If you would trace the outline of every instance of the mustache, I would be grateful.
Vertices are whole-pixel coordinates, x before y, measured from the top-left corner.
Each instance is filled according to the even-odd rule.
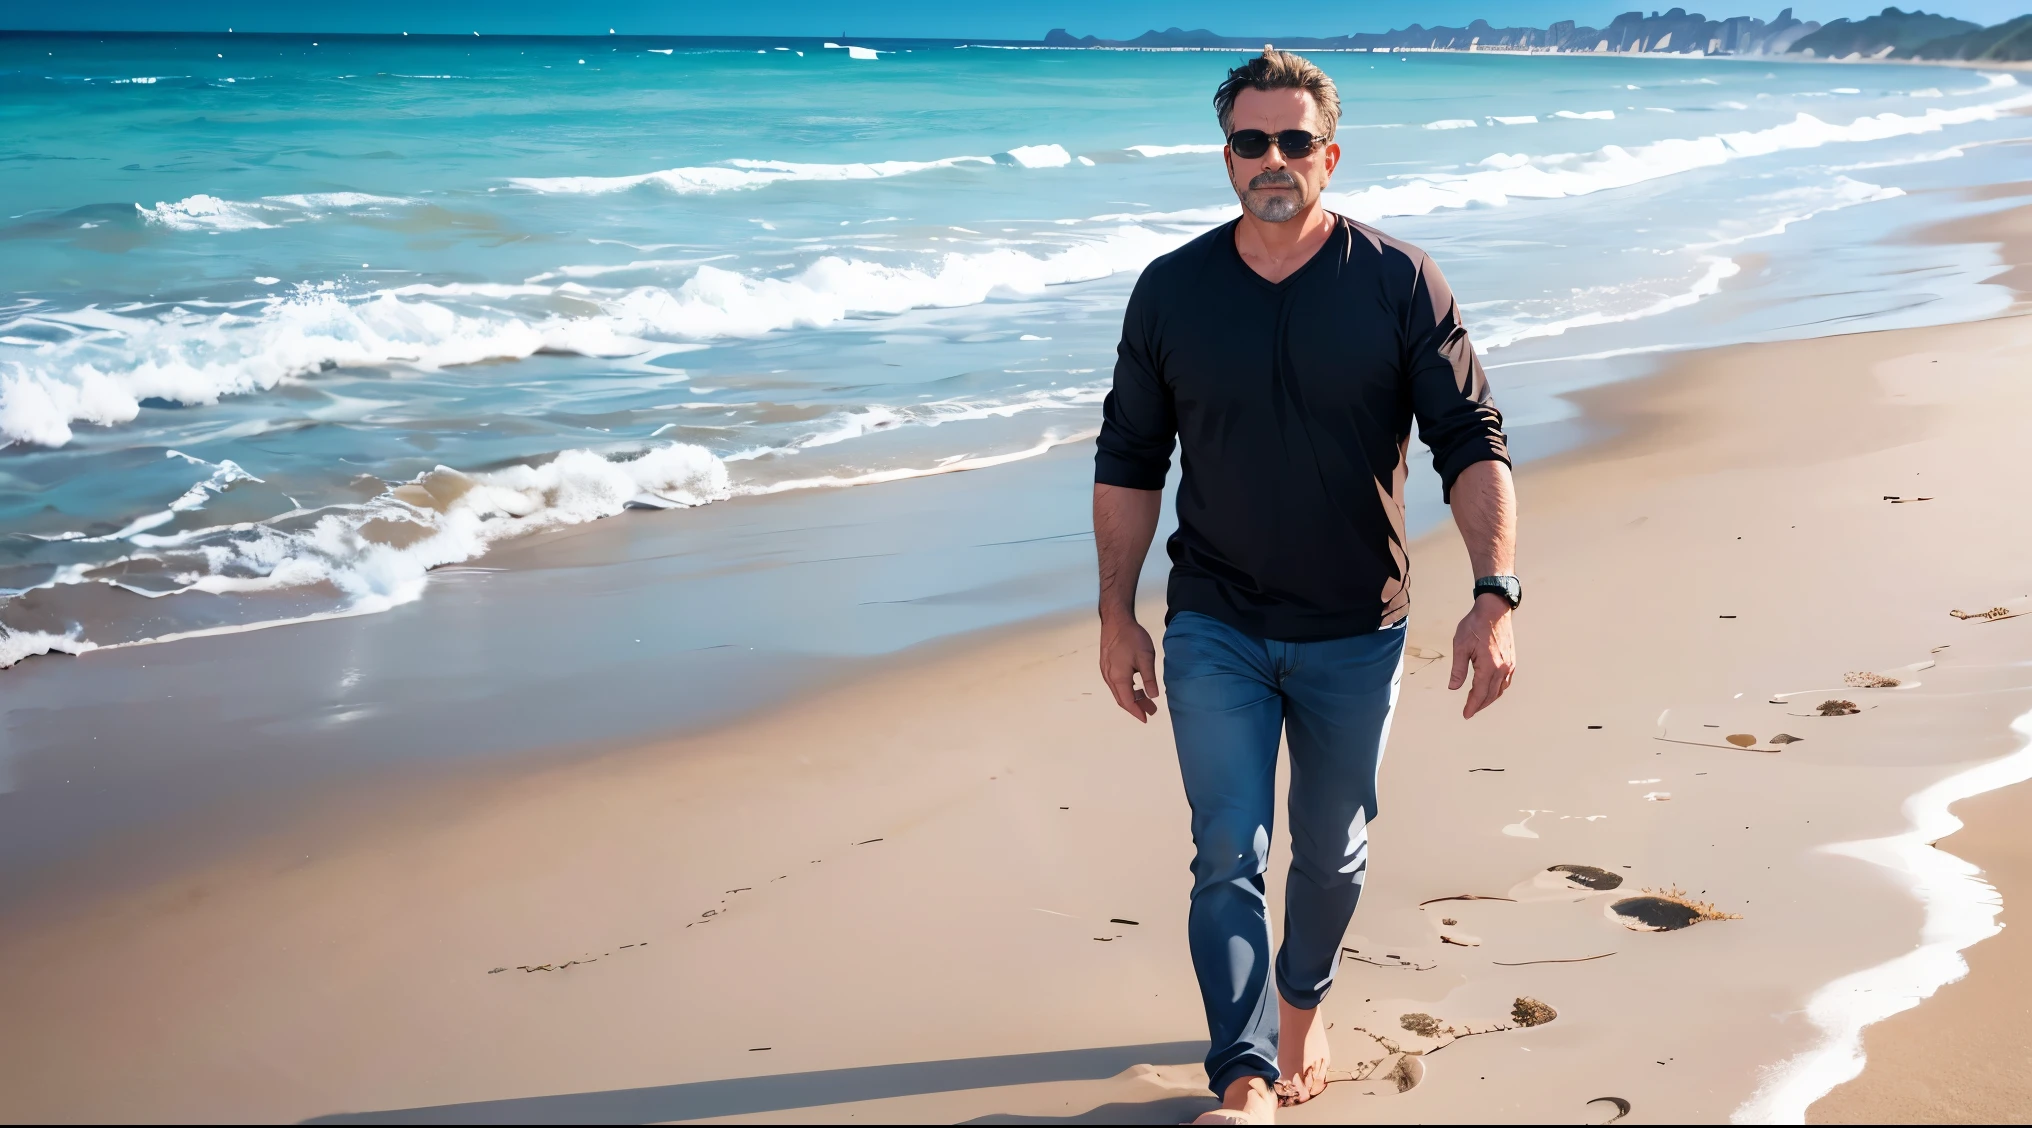
[[[1296,178],[1286,170],[1268,170],[1251,179],[1248,186],[1250,190],[1260,190],[1274,187],[1295,188],[1299,185]]]

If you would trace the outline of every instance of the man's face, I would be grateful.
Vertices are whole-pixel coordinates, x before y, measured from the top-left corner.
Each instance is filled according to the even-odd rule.
[[[1303,156],[1286,155],[1274,144],[1259,158],[1245,159],[1224,148],[1224,155],[1232,184],[1244,208],[1257,219],[1280,224],[1295,217],[1317,201],[1329,182],[1340,155],[1339,146],[1328,143]],[[1245,89],[1239,93],[1230,116],[1230,131],[1257,129],[1272,134],[1298,128],[1319,136],[1325,128],[1311,94],[1293,89],[1261,90]]]

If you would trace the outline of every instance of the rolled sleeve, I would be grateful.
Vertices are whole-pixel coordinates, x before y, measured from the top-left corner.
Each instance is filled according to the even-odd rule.
[[[1462,320],[1455,297],[1437,267],[1428,260],[1420,261],[1410,305],[1406,339],[1413,410],[1421,438],[1432,451],[1433,463],[1442,481],[1443,495],[1449,502],[1452,485],[1464,468],[1481,461],[1510,462],[1502,416],[1494,403],[1488,381]]]
[[[1104,401],[1102,427],[1097,442],[1095,480],[1098,484],[1145,490],[1162,490],[1168,473],[1177,431],[1174,399],[1159,372],[1147,296],[1140,281],[1128,304],[1111,391]]]

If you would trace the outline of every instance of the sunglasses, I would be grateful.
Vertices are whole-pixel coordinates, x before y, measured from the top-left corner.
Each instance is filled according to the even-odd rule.
[[[1234,155],[1248,160],[1264,157],[1273,141],[1286,159],[1298,159],[1310,155],[1315,149],[1328,143],[1328,138],[1316,136],[1308,131],[1295,129],[1280,131],[1274,134],[1255,129],[1237,130],[1228,136],[1227,142]]]

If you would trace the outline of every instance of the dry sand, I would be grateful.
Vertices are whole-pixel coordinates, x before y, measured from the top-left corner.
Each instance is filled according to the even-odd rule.
[[[1188,823],[1163,722],[1139,728],[1095,684],[1093,626],[1083,617],[953,643],[740,724],[516,776],[334,807],[232,858],[141,891],[9,920],[0,947],[0,1118],[283,1120],[381,1111],[392,1120],[1178,1121],[1208,1105],[1197,1066],[1204,1030],[1184,945]],[[1896,874],[1816,847],[1903,831],[1902,799],[1964,766],[2015,751],[2011,721],[2032,707],[2032,616],[1986,622],[1948,617],[2027,596],[2022,448],[2032,389],[2032,318],[1713,351],[1688,358],[1660,377],[1578,396],[1614,438],[1524,471],[1518,683],[1491,713],[1463,723],[1440,660],[1411,662],[1372,830],[1371,878],[1327,1012],[1340,1066],[1377,1062],[1288,1121],[1605,1121],[1626,1100],[1629,1122],[1726,1119],[1772,1077],[1769,1068],[1826,1040],[1802,1009],[1820,984],[1913,950],[1923,912]],[[1443,653],[1469,581],[1458,539],[1445,530],[1415,546],[1412,646]],[[1976,949],[1977,977],[1908,1017],[1922,1023],[1966,994],[1950,1026],[1987,1024],[2011,997],[2024,1030],[2024,964],[1991,968],[1996,942]],[[1605,907],[1645,888],[1680,888],[1735,918],[1659,933],[1622,928]],[[1962,1075],[2004,1103],[2021,1079],[1992,1038],[1926,1042],[1923,1030],[1893,1049],[1938,1078],[1940,1046],[1975,1056]],[[1546,873],[1551,865],[1599,866],[1622,885],[1594,894]],[[1524,1030],[1511,1018],[1520,998],[1543,1001],[1558,1017]],[[1849,688],[1861,670],[1900,676],[1899,688]],[[2008,818],[2029,799],[2007,791],[1982,802]],[[1855,701],[1855,715],[1823,717],[1812,707],[1832,697]]]

